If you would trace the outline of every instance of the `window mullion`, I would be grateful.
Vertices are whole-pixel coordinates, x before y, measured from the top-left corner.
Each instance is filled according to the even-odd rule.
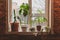
[[[31,28],[31,23],[30,25],[32,14],[32,0],[28,0],[29,6],[30,6],[29,13],[28,23]]]

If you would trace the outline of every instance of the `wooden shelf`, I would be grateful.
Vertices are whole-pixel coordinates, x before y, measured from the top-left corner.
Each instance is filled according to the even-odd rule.
[[[9,32],[5,34],[11,34],[22,35],[47,35],[49,33],[45,32]]]

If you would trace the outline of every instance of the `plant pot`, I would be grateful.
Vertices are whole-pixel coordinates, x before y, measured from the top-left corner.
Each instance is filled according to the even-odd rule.
[[[31,33],[32,32],[35,32],[35,28],[30,28]]]
[[[22,32],[27,32],[27,25],[24,24],[20,27],[22,28]]]
[[[22,28],[22,32],[27,32],[27,27],[20,27]]]
[[[41,25],[37,25],[36,28],[37,26],[37,31],[40,31],[41,29]]]
[[[19,23],[11,23],[11,31],[14,32],[18,32]]]

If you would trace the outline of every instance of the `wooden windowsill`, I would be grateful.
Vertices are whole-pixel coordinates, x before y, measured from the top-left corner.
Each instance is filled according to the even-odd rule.
[[[8,32],[5,34],[11,34],[22,35],[48,35],[48,33],[46,32]]]

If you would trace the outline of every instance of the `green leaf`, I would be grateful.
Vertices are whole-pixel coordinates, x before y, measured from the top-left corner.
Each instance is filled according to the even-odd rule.
[[[34,20],[41,23],[42,23],[48,20],[44,17],[38,17]]]
[[[20,16],[22,12],[22,9],[20,9],[19,12]]]
[[[38,9],[37,11],[41,14],[42,14],[42,10]]]
[[[25,6],[24,2],[21,6],[20,4],[20,9],[23,9]]]
[[[29,11],[29,6],[26,2],[26,4],[24,3],[21,5],[20,6],[19,14],[22,14],[22,12],[24,16],[28,15]]]

